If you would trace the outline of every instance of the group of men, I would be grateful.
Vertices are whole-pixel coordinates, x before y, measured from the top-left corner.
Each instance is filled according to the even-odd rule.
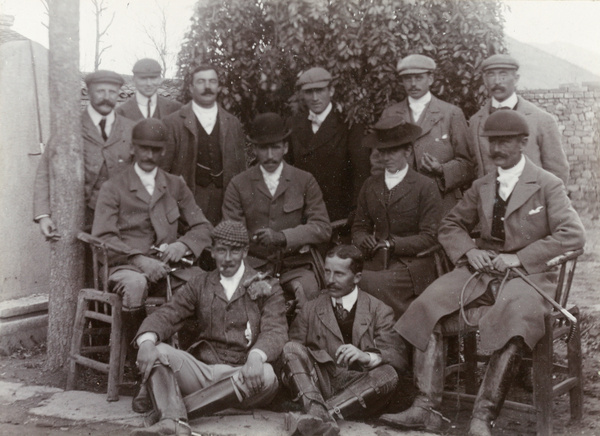
[[[476,401],[469,434],[487,436],[499,412],[521,354],[543,336],[543,317],[550,307],[524,281],[509,274],[512,268],[521,268],[551,296],[554,273],[544,269],[547,259],[584,245],[584,229],[566,194],[568,166],[557,125],[551,116],[515,94],[519,64],[509,55],[493,55],[480,66],[491,99],[467,122],[460,109],[431,95],[436,65],[433,58],[411,54],[398,62],[398,72],[408,97],[386,110],[367,136],[362,125],[349,126],[333,108],[334,78],[324,68],[314,67],[301,74],[296,85],[307,109],[287,120],[274,113],[257,114],[246,135],[239,120],[216,103],[221,88],[217,68],[200,64],[185,79],[193,100],[183,106],[158,95],[162,70],[155,60],[143,59],[133,65],[135,96],[116,108],[122,77],[110,71],[98,71],[85,76],[90,103],[82,115],[84,147],[86,220],[93,234],[120,249],[109,257],[110,288],[123,296],[124,329],[138,349],[136,363],[144,382],[132,405],[137,412],[153,411],[148,428],[134,430],[133,435],[191,435],[188,419],[231,407],[250,408],[269,405],[283,383],[303,410],[285,415],[290,435],[339,435],[336,420],[379,412],[394,394],[399,375],[409,370],[408,344],[414,348],[413,371],[418,394],[412,407],[399,414],[383,415],[382,420],[390,425],[439,431],[442,427],[440,408],[445,355],[440,325],[446,317],[465,308],[458,305],[462,288],[475,273],[478,279],[463,300],[480,327],[482,344],[493,353]],[[36,178],[33,215],[48,240],[57,236],[50,208],[49,154],[44,153]],[[185,352],[165,343],[189,316],[197,318],[196,342]],[[146,318],[145,297],[161,288],[166,280],[176,289],[171,300]],[[432,256],[419,256],[439,242],[457,268],[438,279]],[[331,245],[332,221],[347,220],[353,244]],[[185,267],[182,259],[211,259],[212,268]],[[506,273],[501,300],[487,284]],[[245,141],[251,142],[257,165],[247,168]],[[315,251],[325,253],[323,269],[315,264]]]

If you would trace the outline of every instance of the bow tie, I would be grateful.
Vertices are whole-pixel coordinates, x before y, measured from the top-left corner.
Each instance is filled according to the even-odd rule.
[[[309,113],[308,120],[309,120],[315,125],[319,128],[322,123],[322,122],[317,115],[313,113]]]

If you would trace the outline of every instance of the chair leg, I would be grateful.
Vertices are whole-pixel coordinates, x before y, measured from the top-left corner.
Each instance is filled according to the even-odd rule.
[[[77,362],[72,356],[79,355],[81,350],[81,344],[83,336],[84,322],[85,322],[84,315],[86,308],[87,301],[83,292],[80,292],[78,296],[78,300],[75,319],[70,351],[69,367],[66,390],[74,390],[76,386],[79,370]]]
[[[543,436],[551,436],[553,424],[552,420],[553,394],[552,376],[553,364],[553,331],[552,318],[549,316],[545,316],[545,334],[542,338],[536,345],[533,351],[533,377],[534,385],[533,402],[538,414],[537,419],[537,434]]]
[[[579,312],[577,308],[572,311],[578,321],[577,329],[567,344],[568,371],[570,377],[577,377],[578,383],[569,391],[570,403],[571,420],[579,420],[582,418],[583,408],[583,379],[582,362],[581,339],[579,324]]]
[[[464,355],[467,369],[465,375],[466,378],[465,383],[466,383],[465,390],[467,394],[476,395],[479,389],[477,377],[477,341],[476,332],[469,332],[464,337]]]
[[[121,380],[123,370],[121,365],[122,363],[122,322],[122,310],[120,298],[116,298],[113,302],[111,315],[112,321],[110,339],[110,348],[109,369],[108,378],[107,401],[118,401],[119,397],[119,384]]]

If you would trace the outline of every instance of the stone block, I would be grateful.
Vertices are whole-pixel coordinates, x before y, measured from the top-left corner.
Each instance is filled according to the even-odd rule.
[[[570,144],[580,144],[581,142],[581,138],[577,136],[572,136],[568,138],[569,145]]]

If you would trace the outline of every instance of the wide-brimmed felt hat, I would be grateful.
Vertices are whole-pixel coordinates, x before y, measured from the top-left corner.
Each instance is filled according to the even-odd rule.
[[[240,222],[229,220],[222,221],[213,229],[212,234],[213,241],[219,241],[226,245],[234,247],[247,247],[249,244],[249,239],[246,227]]]
[[[107,70],[97,70],[97,71],[87,74],[85,78],[85,82],[88,87],[92,84],[101,83],[108,83],[118,85],[119,87],[123,85],[124,81],[123,77],[119,74],[115,72]]]
[[[269,112],[257,115],[252,122],[250,129],[250,133],[247,138],[251,143],[259,145],[264,144],[271,144],[279,142],[285,139],[290,135],[291,131],[285,128],[285,124],[282,118],[276,113]]]
[[[328,71],[323,68],[319,67],[314,67],[302,73],[298,79],[296,84],[301,90],[305,90],[319,88],[323,88],[329,85],[332,79],[332,75]]]
[[[162,69],[160,65],[156,60],[149,58],[144,58],[137,61],[134,65],[132,71],[134,75],[144,78],[145,77],[155,77],[161,75]]]
[[[433,59],[424,55],[417,54],[413,54],[407,56],[399,61],[397,65],[397,69],[400,75],[418,74],[427,73],[433,72],[436,68],[436,64]]]
[[[529,135],[529,130],[526,118],[521,114],[513,110],[507,109],[499,109],[489,116],[484,124],[483,132],[480,135],[486,137],[501,136],[506,136]]]
[[[167,139],[166,127],[162,121],[154,118],[147,118],[138,122],[134,127],[132,131],[132,145],[140,145],[154,147],[166,147]]]
[[[373,127],[374,131],[363,139],[363,147],[378,149],[391,148],[405,145],[407,146],[413,143],[422,134],[422,129],[418,126],[414,124],[406,122],[401,116],[391,116],[380,119]]]
[[[481,70],[484,71],[491,69],[511,69],[518,70],[519,64],[517,60],[511,56],[507,54],[496,54],[487,58],[482,62],[481,66]]]

